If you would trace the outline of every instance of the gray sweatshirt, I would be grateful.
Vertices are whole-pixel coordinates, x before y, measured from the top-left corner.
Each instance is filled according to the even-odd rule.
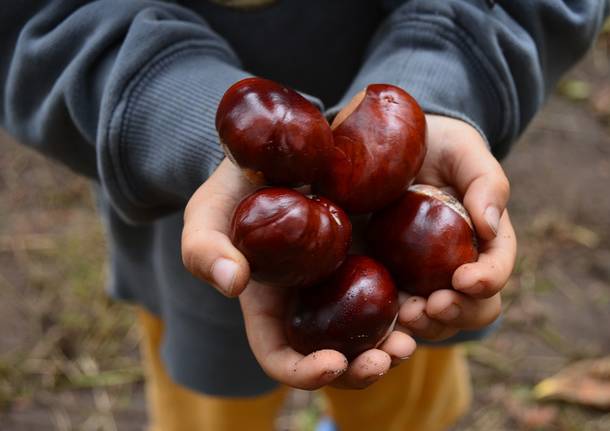
[[[426,111],[463,119],[482,131],[496,157],[503,157],[534,115],[562,73],[577,61],[591,44],[609,10],[608,0],[394,0],[280,0],[266,7],[250,10],[232,9],[210,1],[152,1],[148,0],[48,1],[21,0],[3,3],[0,9],[0,125],[21,142],[36,149],[90,178],[96,186],[100,211],[108,233],[111,266],[110,291],[114,297],[138,303],[164,319],[163,357],[171,377],[192,389],[213,395],[248,396],[262,393],[277,385],[261,371],[248,347],[238,302],[221,296],[213,288],[195,279],[182,266],[180,250],[182,211],[190,195],[211,173],[223,157],[214,126],[215,108],[224,91],[237,80],[254,74],[292,86],[334,112],[368,83],[383,82],[401,86],[414,95]],[[482,332],[463,332],[453,342],[480,337]]]

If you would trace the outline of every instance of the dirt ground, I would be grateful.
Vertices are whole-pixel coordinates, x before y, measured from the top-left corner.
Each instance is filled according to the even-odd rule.
[[[584,62],[572,71],[503,163],[513,186],[510,208],[519,239],[519,254],[515,272],[504,294],[505,311],[503,328],[483,342],[467,345],[475,387],[475,401],[471,411],[454,430],[458,431],[523,430],[599,431],[610,430],[610,414],[571,404],[534,401],[532,386],[578,359],[600,357],[610,353],[610,108],[610,38],[606,35]],[[104,240],[86,181],[0,135],[0,430],[142,430],[146,421],[141,370],[138,364],[138,337],[129,307],[111,302],[104,296],[105,260]],[[278,422],[278,430],[310,431],[323,408],[323,400],[309,393],[296,392]]]

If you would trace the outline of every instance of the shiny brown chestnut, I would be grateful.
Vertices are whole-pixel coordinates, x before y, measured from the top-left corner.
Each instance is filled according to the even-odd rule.
[[[372,216],[367,231],[367,241],[371,254],[386,266],[395,278],[398,288],[411,294],[426,297],[436,290],[452,288],[452,277],[455,270],[463,264],[478,260],[478,252],[476,234],[471,220],[466,210],[455,197],[435,187],[426,185],[414,185],[396,202]]]
[[[397,290],[389,273],[381,264],[366,256],[350,255],[334,274],[324,282],[311,288],[298,290],[289,309],[286,320],[286,333],[289,344],[298,352],[306,354],[323,349],[334,349],[344,354],[348,360],[352,360],[361,353],[379,345],[393,328],[399,308]]]
[[[352,112],[341,112],[332,124],[334,144],[327,166],[315,183],[315,191],[327,197],[350,213],[365,213],[378,210],[398,198],[405,190],[417,174],[423,162],[426,151],[426,123],[425,116],[418,104],[407,92],[398,87],[385,84],[371,84],[358,96],[361,100]]]
[[[269,80],[258,78],[247,78],[236,83],[226,91],[217,109],[216,126],[220,140],[228,157],[243,170],[247,177],[254,183],[293,186],[312,183],[318,172],[322,167],[333,144],[330,126],[318,108],[294,90]]]
[[[231,238],[234,245],[244,254],[250,265],[252,278],[270,285],[281,287],[306,287],[316,283],[328,276],[344,261],[351,243],[351,223],[345,212],[325,198],[314,196],[306,196],[294,190],[274,187],[261,189],[243,199],[235,210],[231,227]]]

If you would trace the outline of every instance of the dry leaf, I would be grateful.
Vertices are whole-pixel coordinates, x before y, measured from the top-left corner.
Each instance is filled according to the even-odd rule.
[[[561,400],[571,403],[580,404],[604,410],[610,411],[610,356],[592,360],[583,360],[575,363],[565,368],[557,374],[540,382],[534,389],[534,397],[539,400]]]
[[[591,93],[591,88],[590,84],[585,81],[573,79],[566,79],[561,82],[558,86],[558,90],[560,94],[569,99],[573,101],[580,101],[587,100]]]
[[[556,406],[531,404],[531,400],[521,399],[523,395],[520,396],[514,393],[512,394],[505,394],[503,398],[503,404],[509,416],[519,424],[519,429],[532,430],[545,429],[556,421],[559,411]],[[529,390],[526,392],[529,394]]]
[[[597,114],[604,118],[610,118],[610,85],[605,85],[591,97],[591,103],[594,110]]]

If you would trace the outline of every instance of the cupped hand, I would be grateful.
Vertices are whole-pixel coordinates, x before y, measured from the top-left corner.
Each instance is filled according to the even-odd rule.
[[[461,329],[480,329],[492,323],[501,314],[501,303],[500,292],[507,282],[513,269],[516,253],[516,237],[506,207],[509,196],[509,183],[499,163],[492,155],[478,131],[464,121],[435,115],[428,115],[428,148],[423,166],[415,182],[438,186],[455,194],[462,200],[472,219],[479,239],[480,256],[476,262],[460,266],[453,275],[452,283],[455,290],[438,290],[427,298],[401,296],[402,304],[399,315],[399,323],[411,334],[428,340],[442,340],[455,334]]]
[[[345,388],[363,388],[373,383],[390,368],[411,355],[415,348],[415,343],[409,335],[394,330],[378,348],[364,352],[348,364],[344,355],[335,350],[323,350],[306,355],[298,353],[288,345],[284,331],[284,319],[289,297],[289,289],[274,288],[251,280],[248,263],[243,255],[233,246],[229,237],[230,222],[234,209],[241,199],[257,188],[245,180],[238,168],[225,159],[213,174],[192,196],[185,210],[182,240],[182,257],[186,268],[197,277],[209,283],[225,295],[231,297],[239,296],[250,346],[259,364],[270,377],[289,386],[312,390],[329,384]]]

